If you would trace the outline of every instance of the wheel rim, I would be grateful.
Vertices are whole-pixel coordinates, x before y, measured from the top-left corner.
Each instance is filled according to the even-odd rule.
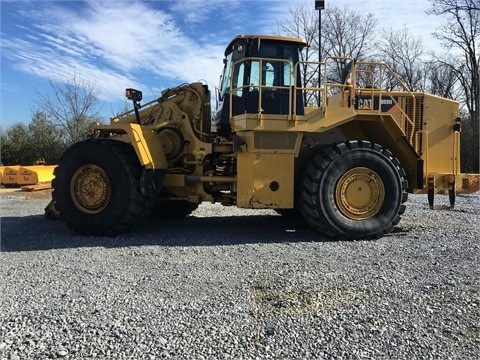
[[[354,220],[363,220],[371,218],[378,213],[385,199],[385,191],[383,182],[379,175],[373,170],[363,167],[357,167],[349,170],[339,179],[335,191],[335,197],[339,210],[347,217]]]
[[[87,164],[77,169],[73,175],[70,185],[70,191],[73,201],[77,207],[82,211],[89,214],[97,214],[104,210],[108,204],[111,198],[111,184],[110,179],[106,172],[101,168],[95,165]]]

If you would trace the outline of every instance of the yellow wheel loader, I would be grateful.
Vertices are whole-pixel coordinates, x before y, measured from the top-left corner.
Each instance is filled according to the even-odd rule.
[[[381,237],[399,223],[409,193],[427,193],[432,208],[435,193],[449,193],[452,207],[457,193],[478,191],[478,175],[461,174],[460,169],[460,142],[459,105],[456,101],[408,90],[386,64],[357,61],[347,58],[328,58],[319,62],[301,62],[298,55],[307,43],[297,38],[252,35],[235,37],[225,49],[224,67],[216,97],[218,106],[212,117],[208,85],[198,82],[164,90],[159,98],[141,105],[142,92],[127,88],[126,95],[133,103],[133,109],[112,119],[110,124],[93,126],[90,139],[74,144],[66,151],[54,173],[52,203],[45,209],[48,216],[60,216],[69,227],[82,234],[111,235],[128,230],[140,219],[150,216],[160,219],[186,217],[203,202],[254,209],[276,209],[279,213],[288,212],[300,216],[325,239],[369,239]],[[304,80],[308,67],[315,69],[319,79],[312,85]]]

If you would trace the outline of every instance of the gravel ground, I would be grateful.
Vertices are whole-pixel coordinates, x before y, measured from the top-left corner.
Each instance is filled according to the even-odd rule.
[[[131,233],[113,238],[81,237],[69,231],[62,222],[45,220],[42,211],[48,202],[48,191],[31,196],[15,193],[1,194],[0,313],[0,358],[8,359],[281,359],[479,359],[480,350],[480,193],[458,197],[455,210],[429,211],[425,195],[410,195],[407,210],[395,232],[376,241],[324,241],[303,225],[283,218],[272,211],[254,211],[204,204],[193,215],[183,220],[158,223],[144,222]],[[436,196],[437,203],[448,203],[446,196]]]

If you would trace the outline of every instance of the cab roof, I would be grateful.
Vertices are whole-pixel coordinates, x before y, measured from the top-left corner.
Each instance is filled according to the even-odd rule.
[[[226,48],[225,52],[225,56],[229,54],[232,50],[233,45],[239,40],[244,40],[248,39],[255,40],[253,39],[266,40],[270,40],[289,43],[294,43],[298,44],[300,50],[308,44],[305,41],[299,38],[281,36],[271,35],[237,35],[229,44]]]

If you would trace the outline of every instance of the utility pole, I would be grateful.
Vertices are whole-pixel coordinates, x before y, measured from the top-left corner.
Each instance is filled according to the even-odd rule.
[[[319,56],[319,60],[317,61],[321,62],[322,58],[321,41],[321,13],[322,11],[325,7],[325,1],[319,0],[315,0],[315,10],[319,10],[319,35],[318,39],[319,49],[318,48]],[[320,63],[318,66],[318,86],[320,89],[321,85],[321,72]],[[320,106],[321,102],[321,92],[319,89],[318,96],[318,106]]]

